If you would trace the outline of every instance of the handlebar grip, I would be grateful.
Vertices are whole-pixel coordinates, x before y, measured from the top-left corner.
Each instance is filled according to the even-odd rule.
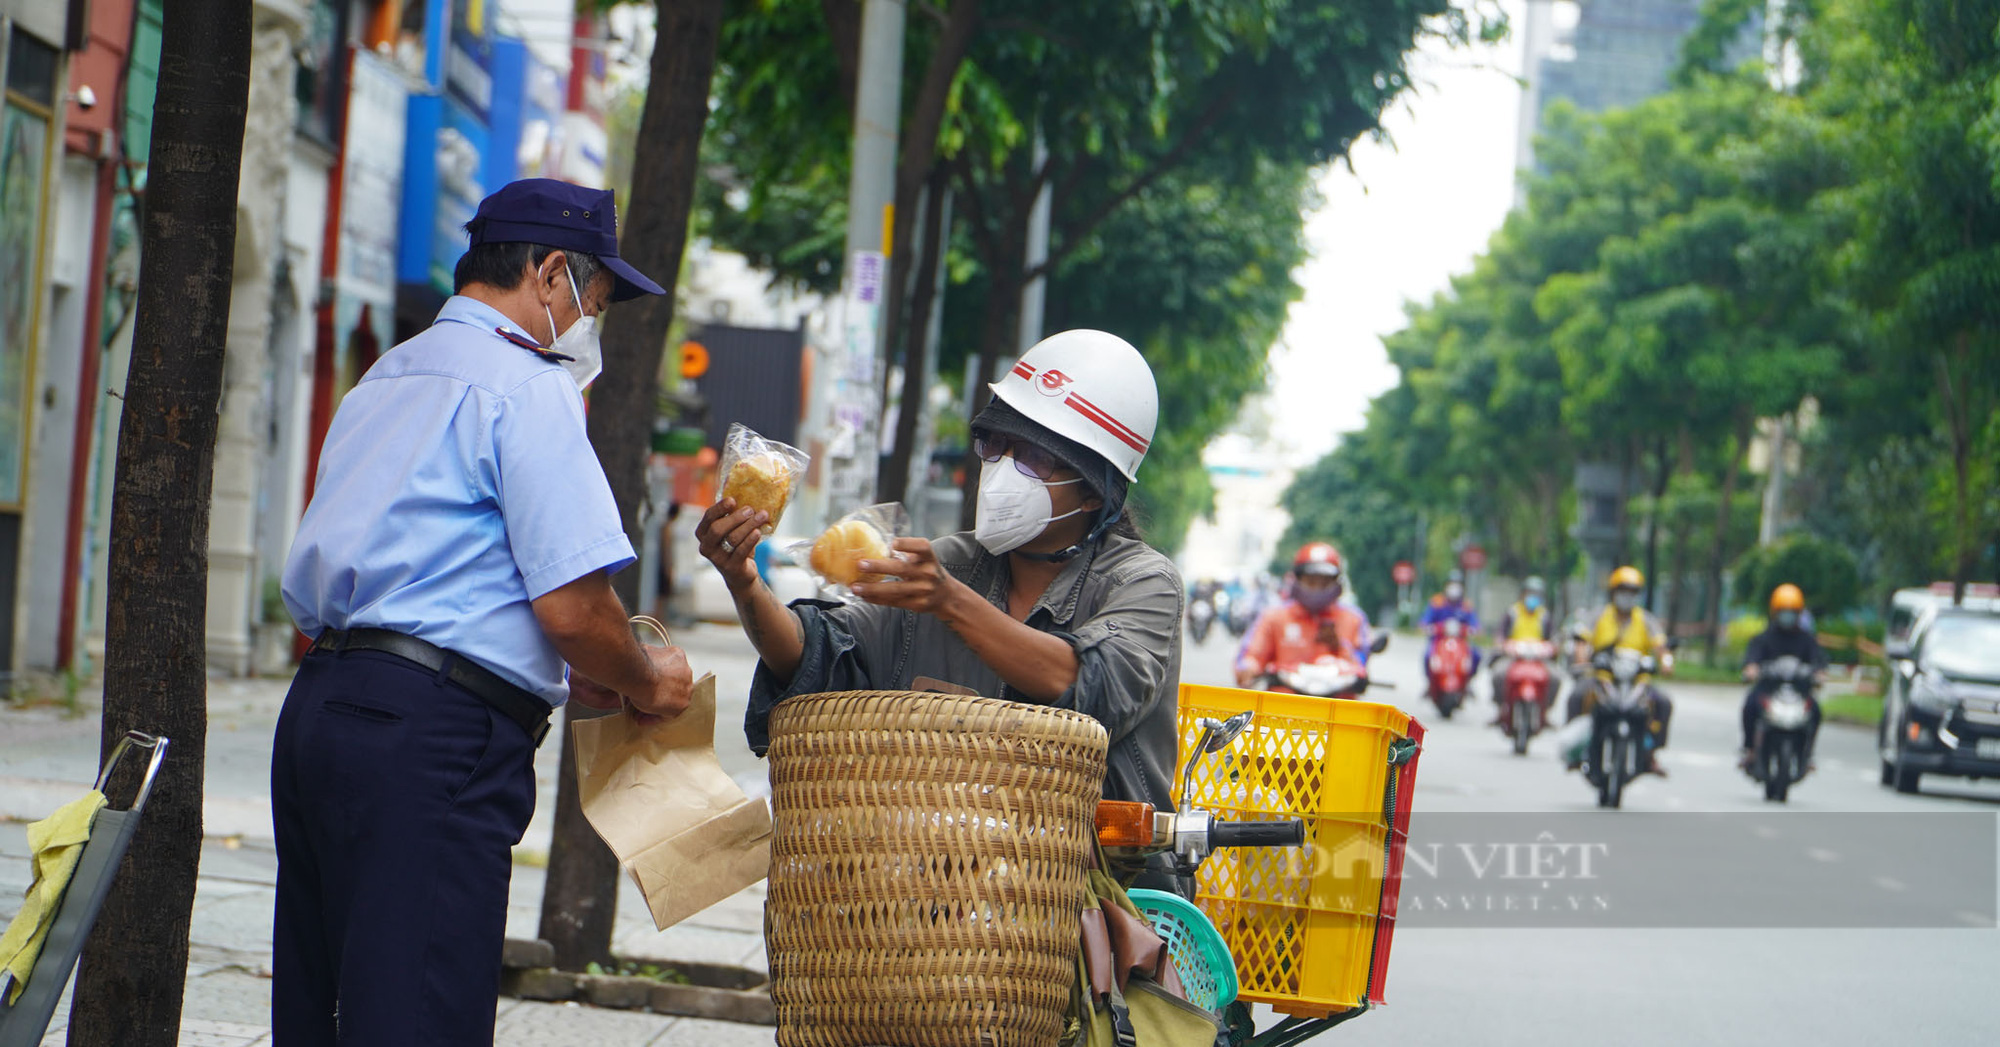
[[[1211,848],[1240,847],[1277,847],[1300,846],[1304,841],[1304,820],[1295,818],[1285,820],[1214,822],[1209,831]]]

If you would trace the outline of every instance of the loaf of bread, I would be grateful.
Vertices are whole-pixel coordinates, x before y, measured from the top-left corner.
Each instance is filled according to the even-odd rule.
[[[770,519],[760,530],[767,536],[774,532],[788,503],[795,477],[793,465],[776,452],[762,452],[735,461],[724,479],[721,497],[735,500],[739,508],[746,507],[762,510]]]
[[[878,528],[863,520],[852,519],[839,522],[828,528],[815,542],[810,550],[809,563],[812,570],[830,583],[842,585],[883,580],[890,576],[879,574],[864,574],[859,567],[860,561],[870,559],[890,559],[892,553],[888,540]]]

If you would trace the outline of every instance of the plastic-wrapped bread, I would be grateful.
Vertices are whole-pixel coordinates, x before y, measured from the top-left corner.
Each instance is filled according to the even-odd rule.
[[[873,524],[861,519],[846,519],[829,527],[812,545],[809,557],[810,569],[831,584],[850,586],[857,582],[883,581],[888,575],[861,572],[859,565],[862,560],[891,558],[893,554],[887,537]]]
[[[766,536],[773,533],[789,501],[797,476],[792,464],[779,453],[767,451],[747,456],[734,462],[723,482],[721,497],[734,499],[738,506],[761,510],[769,516],[768,522],[761,530]]]

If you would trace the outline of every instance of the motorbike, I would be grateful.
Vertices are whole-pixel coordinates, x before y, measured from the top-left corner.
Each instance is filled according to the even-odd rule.
[[[1544,729],[1556,688],[1551,662],[1556,657],[1556,646],[1551,642],[1536,640],[1511,640],[1502,645],[1501,655],[1509,660],[1498,687],[1501,729],[1510,737],[1516,755],[1526,755],[1532,737]]]
[[[1190,603],[1188,610],[1188,627],[1190,635],[1197,645],[1204,642],[1213,625],[1216,615],[1216,609],[1209,599],[1197,598]]]
[[[1594,655],[1592,667],[1610,678],[1594,677],[1590,736],[1586,752],[1585,777],[1597,788],[1599,807],[1620,808],[1625,787],[1649,766],[1652,710],[1649,683],[1659,666],[1656,658],[1631,648],[1617,647]]]
[[[1255,590],[1247,590],[1229,601],[1226,615],[1222,615],[1229,633],[1235,638],[1240,639],[1245,636],[1255,623],[1262,610],[1262,601]]]
[[[1254,689],[1280,693],[1288,693],[1330,698],[1351,698],[1360,696],[1372,686],[1392,686],[1385,683],[1372,684],[1364,667],[1350,659],[1330,654],[1286,671],[1272,666],[1252,683]],[[1389,635],[1382,632],[1369,645],[1370,654],[1379,654],[1388,647]]]
[[[1814,667],[1794,656],[1787,655],[1759,665],[1756,687],[1767,689],[1760,700],[1752,738],[1752,757],[1746,769],[1750,777],[1763,785],[1767,801],[1786,802],[1790,786],[1804,777],[1807,766],[1806,756],[1811,718],[1810,703],[1815,681]]]
[[[1187,888],[1182,894],[1190,897],[1198,868],[1217,848],[1296,847],[1305,845],[1305,820],[1298,818],[1252,821],[1222,820],[1189,801],[1195,768],[1202,760],[1229,747],[1250,724],[1254,714],[1246,710],[1223,721],[1203,717],[1197,724],[1201,729],[1179,786],[1175,812],[1158,812],[1148,803],[1104,800],[1098,804],[1096,824],[1099,842],[1109,858],[1135,864],[1154,854],[1171,853],[1175,874]],[[1241,1047],[1287,1047],[1310,1038],[1370,1009],[1363,1005],[1322,1019],[1287,1018],[1258,1035],[1247,1007],[1239,1000],[1218,1016],[1228,1027],[1228,1041]],[[1200,962],[1205,953],[1228,957],[1228,948],[1207,918],[1194,909],[1192,918],[1204,926],[1192,928],[1184,924],[1177,934],[1162,934],[1174,943],[1175,963]],[[1210,949],[1179,945],[1190,940],[1190,931],[1208,940]]]
[[[1431,626],[1433,640],[1427,670],[1429,685],[1427,695],[1437,707],[1441,716],[1448,721],[1463,702],[1473,671],[1473,648],[1465,633],[1464,624],[1456,619],[1449,619]]]

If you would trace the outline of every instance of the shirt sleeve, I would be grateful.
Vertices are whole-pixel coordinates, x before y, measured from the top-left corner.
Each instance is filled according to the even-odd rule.
[[[1273,661],[1275,652],[1276,608],[1260,614],[1246,635],[1237,655],[1236,668],[1249,672],[1260,672]]]
[[[587,437],[581,398],[566,372],[553,368],[525,382],[496,402],[491,430],[491,477],[512,553],[531,600],[597,570],[619,570],[636,560],[605,476]]]
[[[1163,702],[1175,702],[1177,681],[1167,679],[1167,666],[1179,643],[1185,591],[1176,573],[1168,567],[1135,576],[1111,587],[1109,600],[1097,613],[1074,628],[1074,634],[1058,634],[1073,645],[1079,664],[1075,681],[1052,705],[1087,714],[1105,726],[1113,742],[1127,735]]]
[[[769,747],[769,717],[777,704],[795,696],[839,691],[877,689],[876,673],[867,660],[871,650],[887,648],[881,640],[885,630],[901,624],[893,615],[907,613],[868,604],[839,604],[810,599],[797,601],[790,607],[801,623],[805,643],[799,666],[789,680],[780,680],[760,658],[755,668],[745,715],[745,739],[755,755],[763,756]]]

